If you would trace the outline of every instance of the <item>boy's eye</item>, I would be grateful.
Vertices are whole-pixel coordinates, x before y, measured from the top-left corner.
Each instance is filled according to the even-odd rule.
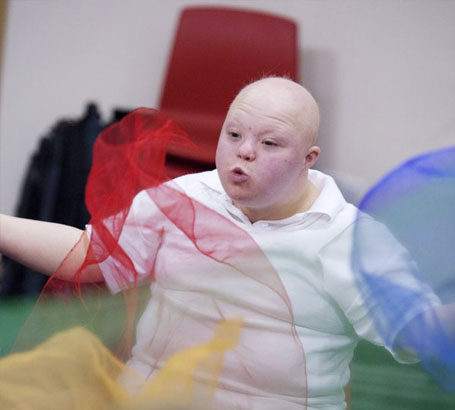
[[[267,146],[277,146],[278,144],[273,141],[268,140],[264,140],[266,141],[263,141],[263,144]]]
[[[229,135],[234,138],[238,138],[240,135],[239,133],[235,132],[229,132]]]

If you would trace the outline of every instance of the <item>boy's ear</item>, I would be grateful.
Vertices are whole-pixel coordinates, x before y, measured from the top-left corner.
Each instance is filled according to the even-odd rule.
[[[308,169],[312,167],[316,162],[319,157],[320,153],[320,148],[317,146],[311,146],[308,151],[305,157],[305,167]]]

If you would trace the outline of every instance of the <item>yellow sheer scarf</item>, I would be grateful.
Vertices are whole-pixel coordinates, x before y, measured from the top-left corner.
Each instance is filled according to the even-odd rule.
[[[165,365],[152,380],[144,381],[110,352],[97,337],[82,327],[77,327],[58,333],[31,351],[13,354],[0,361],[0,409],[5,410],[42,410],[57,409],[94,410],[111,409],[120,410],[196,408],[200,409],[211,408],[211,403],[223,362],[224,353],[237,345],[242,325],[242,319],[232,319],[219,323],[211,341],[177,353],[168,359]],[[203,384],[195,383],[195,374],[201,371],[209,378],[210,382]],[[136,387],[134,395],[124,382],[128,378]]]

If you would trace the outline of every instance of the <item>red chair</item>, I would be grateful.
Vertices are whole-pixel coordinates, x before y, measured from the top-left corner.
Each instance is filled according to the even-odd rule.
[[[160,100],[160,109],[171,117],[189,134],[199,147],[197,152],[174,146],[170,147],[167,164],[168,173],[171,177],[207,169],[213,169],[217,142],[224,118],[230,103],[240,89],[253,80],[270,75],[286,76],[297,81],[298,65],[297,23],[285,18],[260,12],[238,9],[211,7],[192,7],[182,10]]]

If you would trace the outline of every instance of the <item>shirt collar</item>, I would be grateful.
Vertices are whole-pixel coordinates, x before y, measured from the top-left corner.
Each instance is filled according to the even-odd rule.
[[[332,177],[316,170],[309,170],[309,180],[317,187],[320,192],[318,197],[311,207],[308,212],[316,212],[324,214],[332,221],[347,204],[341,192]]]
[[[316,186],[320,193],[318,197],[309,210],[296,214],[284,219],[278,220],[258,221],[252,224],[244,213],[232,203],[232,201],[223,189],[217,173],[216,181],[209,181],[214,183],[201,182],[203,188],[207,195],[218,202],[233,218],[242,223],[261,226],[265,225],[274,226],[281,226],[298,224],[309,217],[324,218],[327,222],[331,222],[344,207],[346,202],[341,192],[337,186],[333,178],[316,170],[309,170],[309,180]]]

